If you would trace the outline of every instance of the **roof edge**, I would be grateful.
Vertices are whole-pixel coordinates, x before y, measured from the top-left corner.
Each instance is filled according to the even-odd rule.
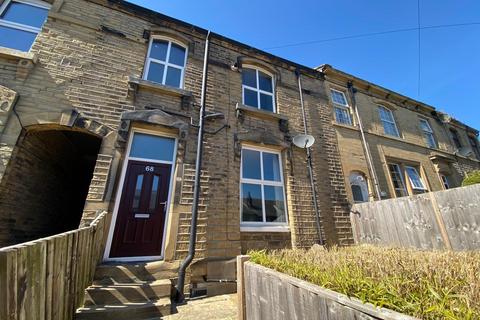
[[[327,75],[329,71],[330,72],[337,74],[353,81],[359,82],[365,85],[377,88],[377,89],[382,91],[389,95],[396,96],[399,100],[410,101],[412,104],[421,106],[425,108],[438,113],[439,114],[443,114],[447,116],[452,120],[448,121],[464,127],[468,131],[472,132],[478,135],[479,130],[469,126],[450,115],[446,113],[437,110],[435,107],[404,95],[389,89],[360,78],[343,71],[335,68],[328,64],[323,64],[314,68],[319,71]]]
[[[209,30],[161,13],[129,2],[124,0],[86,0],[94,3],[102,5],[108,4],[113,9],[122,9],[151,22],[151,23],[158,24],[158,20],[168,21],[168,22],[182,26],[184,28],[192,30],[193,32],[197,32],[206,36]],[[214,32],[210,32],[210,37],[218,39],[221,41],[229,42],[233,45],[238,46],[248,51],[252,51],[276,61],[289,65],[315,76],[323,76],[323,72],[314,68],[303,65],[251,46],[233,39],[227,37]]]

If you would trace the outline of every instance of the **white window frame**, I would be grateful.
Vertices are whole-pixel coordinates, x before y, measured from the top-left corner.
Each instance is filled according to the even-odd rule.
[[[382,105],[378,105],[379,112],[379,116],[384,132],[385,135],[392,136],[399,138],[400,138],[399,130],[398,129],[394,115],[392,110]],[[385,128],[385,123],[393,124],[395,131],[395,135],[393,135],[387,132]],[[384,119],[382,116],[381,109],[386,110],[390,115],[392,120],[388,119]]]
[[[424,182],[422,177],[416,168],[412,166],[405,166],[405,172],[409,180],[411,187],[413,190],[417,190],[426,191],[427,189]],[[422,187],[416,187],[409,173],[409,169],[413,170],[413,171],[416,175],[417,176]]]
[[[271,112],[261,108],[260,101],[260,94],[262,93],[268,95],[272,97],[273,109],[272,113],[277,113],[275,94],[275,83],[274,79],[275,79],[274,75],[267,71],[251,65],[242,65],[242,73],[243,69],[247,69],[254,70],[256,74],[257,89],[256,88],[243,84],[243,73],[242,76],[242,104],[246,105],[245,103],[245,89],[248,89],[257,93],[257,109],[262,110],[266,112]],[[272,92],[264,91],[259,88],[259,71],[260,71],[267,75],[271,77],[272,87]],[[247,106],[254,108],[256,107],[247,105]]]
[[[281,152],[267,148],[257,147],[242,145],[242,150],[240,162],[240,182],[239,186],[240,202],[240,230],[243,232],[289,232],[289,223],[284,180],[283,174],[282,157]],[[253,184],[262,186],[261,190],[262,194],[262,208],[263,222],[258,222],[250,221],[246,222],[242,221],[243,213],[243,208],[242,201],[243,203],[242,184],[244,183]],[[283,188],[283,197],[285,212],[285,222],[266,222],[265,199],[264,190],[263,186],[274,186]],[[243,178],[243,150],[250,150],[262,153],[261,154],[260,159],[260,168],[261,178],[257,179]],[[280,181],[263,180],[263,153],[277,154],[279,159]]]
[[[344,125],[353,125],[350,106],[349,107],[348,101],[344,92],[336,89],[330,88],[330,96],[332,103],[334,107],[334,113],[336,123]],[[344,123],[339,121],[337,117],[336,111],[335,109],[341,109],[341,110],[346,112],[348,116],[348,123]],[[338,93],[342,95],[345,102],[345,104],[340,104],[336,102],[333,98],[333,92]]]
[[[426,126],[427,130],[424,130],[420,124],[420,129],[422,132],[424,136],[427,147],[432,148],[437,148],[437,143],[432,129],[427,119],[420,118],[419,121],[420,123],[424,123]],[[430,142],[433,142],[433,145],[430,145]],[[430,138],[431,140],[428,139]]]
[[[50,10],[51,6],[50,4],[43,1],[35,0],[6,0],[0,7],[0,16],[2,15],[10,3],[14,2],[21,3],[35,7],[41,8],[43,9]],[[41,31],[41,27],[39,28],[6,20],[0,18],[0,26],[2,26],[18,30],[20,30],[36,34],[37,37],[40,31]]]
[[[163,36],[154,35],[150,37],[148,47],[147,54],[144,71],[142,78],[143,80],[152,81],[147,79],[149,72],[151,62],[161,64],[165,67],[163,76],[162,80],[161,85],[165,85],[167,75],[168,67],[172,67],[181,70],[180,89],[184,89],[184,79],[185,71],[188,55],[188,47],[172,38]],[[159,40],[163,41],[168,42],[166,57],[166,61],[164,61],[150,57],[152,45],[154,40]],[[185,55],[184,60],[183,67],[173,64],[168,62],[170,55],[170,50],[173,43],[185,49]]]
[[[407,187],[404,180],[403,171],[401,165],[397,163],[387,163],[388,170],[392,184],[393,187],[395,192],[395,197],[399,197],[408,196],[409,194]],[[399,176],[401,184],[402,184],[402,188],[395,188],[395,186],[390,168],[390,166],[394,166],[396,168],[395,173]],[[396,193],[397,189],[399,191],[403,191],[404,196],[398,196]]]

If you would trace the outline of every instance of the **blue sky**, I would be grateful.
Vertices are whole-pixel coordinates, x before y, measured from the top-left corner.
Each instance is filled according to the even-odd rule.
[[[277,48],[284,45],[362,34],[417,27],[417,0],[388,1],[382,0],[306,0],[298,1],[276,0],[248,1],[204,0],[200,1],[184,0],[161,1],[129,0],[137,4],[215,32],[304,65],[312,67],[327,63],[341,70],[429,104],[480,130],[480,100],[477,96],[480,90],[480,0],[420,0],[420,27],[456,24],[478,23],[474,25],[423,29],[420,34],[420,95],[418,77],[418,34],[416,30],[365,37]]]

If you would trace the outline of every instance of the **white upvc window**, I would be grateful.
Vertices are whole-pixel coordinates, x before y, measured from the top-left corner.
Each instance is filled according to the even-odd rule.
[[[393,114],[393,112],[389,109],[383,106],[378,106],[379,113],[382,124],[384,129],[384,133],[391,136],[400,137],[399,133]]]
[[[274,93],[274,85],[273,76],[270,75],[260,70],[249,67],[242,67],[242,90],[243,104],[249,106],[271,112],[276,112],[276,109]]]
[[[433,131],[429,123],[426,119],[420,119],[420,129],[421,129],[425,139],[426,145],[430,148],[436,148],[437,146],[436,141],[434,136]]]
[[[288,230],[288,223],[287,212],[285,202],[285,193],[281,160],[281,154],[274,151],[243,146],[242,150],[241,161],[240,197],[241,215],[241,231],[263,231],[281,231]],[[277,230],[265,230],[270,227]]]
[[[423,181],[416,168],[409,166],[405,166],[405,170],[411,184],[412,189],[425,191],[426,189],[425,185]]]
[[[343,124],[352,125],[351,115],[350,112],[350,108],[346,99],[344,92],[333,89],[330,90],[331,94],[331,98],[334,105],[335,117],[336,122],[340,124]]]
[[[183,88],[184,80],[184,75],[187,56],[187,48],[168,39],[152,37],[150,41],[148,51],[143,79],[177,88]]]
[[[37,0],[5,0],[0,7],[0,46],[9,48],[21,51],[28,52],[30,49],[47,18],[48,12],[51,6],[51,5],[46,2]]]

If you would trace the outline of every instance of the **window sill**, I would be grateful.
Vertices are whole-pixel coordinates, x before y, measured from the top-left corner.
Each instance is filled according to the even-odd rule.
[[[353,130],[358,131],[358,127],[354,125],[342,124],[335,121],[332,121],[332,125],[337,126],[335,127],[345,128],[351,130]]]
[[[138,78],[134,77],[129,77],[128,81],[130,86],[139,89],[145,89],[149,90],[154,91],[168,95],[173,96],[184,98],[189,98],[193,96],[191,92],[186,90],[169,86]]]
[[[34,53],[26,52],[21,51],[0,46],[0,57],[9,59],[20,60],[26,60],[35,63],[37,62],[37,58],[35,54]]]
[[[243,232],[290,232],[290,229],[288,225],[283,225],[269,226],[267,225],[263,224],[258,226],[246,225],[241,225],[240,227],[240,231]]]
[[[256,108],[237,103],[236,108],[237,114],[239,111],[260,118],[275,120],[288,120],[287,116],[272,112],[271,112]]]

